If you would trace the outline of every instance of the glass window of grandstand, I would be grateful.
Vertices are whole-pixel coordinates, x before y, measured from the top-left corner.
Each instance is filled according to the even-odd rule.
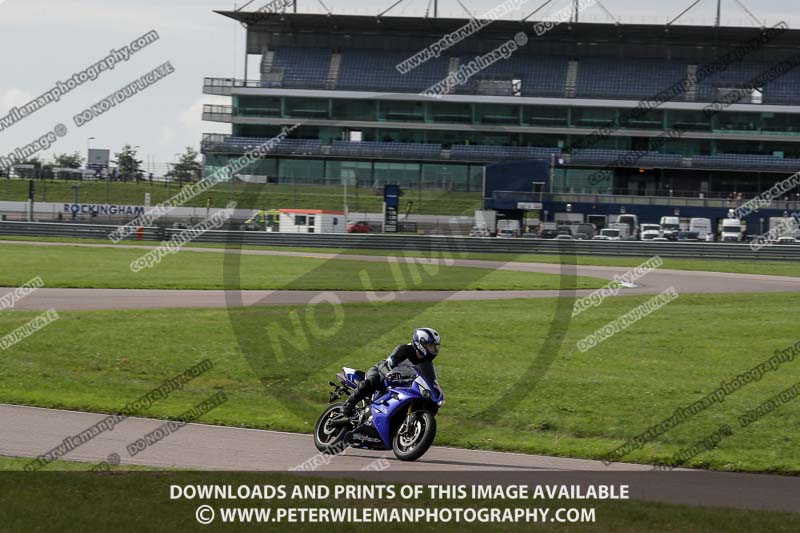
[[[275,137],[277,135],[281,132],[280,126],[262,125],[240,125],[234,124],[233,129],[233,136],[243,137],[260,138],[266,139]],[[302,131],[307,135],[312,135],[305,129]]]
[[[533,147],[556,148],[563,148],[564,144],[564,140],[556,135],[550,134],[526,134],[521,134],[521,146]]]
[[[608,126],[613,126],[616,120],[616,109],[600,108],[576,107],[572,109],[572,126],[577,127],[590,127],[592,128]]]
[[[375,132],[375,141],[386,142],[397,142],[420,143],[424,142],[424,132],[411,130],[381,130]],[[369,141],[369,136],[365,139]]]
[[[667,128],[680,128],[687,131],[711,131],[711,119],[705,115],[702,111],[666,110]]]
[[[422,169],[422,177],[421,188],[432,189],[442,189],[450,191],[469,191],[468,169],[467,165],[423,164]]]
[[[277,163],[277,159],[257,159],[236,173],[240,180],[250,183],[256,184],[273,183],[278,183]]]
[[[301,185],[312,184],[320,184],[324,182],[324,166],[323,161],[313,160],[289,159],[281,159],[279,165],[279,179],[281,184],[297,184]]]
[[[689,157],[697,155],[712,155],[712,141],[707,139],[684,139],[667,140],[662,150],[663,153],[674,154],[679,154],[685,157]]]
[[[797,115],[774,113],[766,112],[768,113],[761,113],[759,120],[762,132],[783,132],[787,133],[800,134],[800,122]]]
[[[716,144],[716,153],[721,154],[747,154],[763,156],[768,155],[778,158],[795,158],[800,157],[800,146],[798,143],[784,142],[770,142],[748,141],[726,140],[719,140]]]
[[[369,187],[372,183],[372,164],[367,161],[337,161],[331,160],[326,163],[326,172],[325,179],[326,183],[336,185],[343,184],[345,180],[351,185],[357,187]]]
[[[624,110],[620,112],[620,120],[623,128],[636,129],[647,129],[662,130],[664,126],[663,122],[664,118],[663,111],[658,109],[646,111],[631,109],[629,110]]]
[[[210,176],[215,172],[219,171],[226,166],[231,158],[227,155],[219,154],[207,154],[205,158],[204,173],[205,176]]]
[[[484,124],[510,124],[517,125],[520,123],[519,110],[519,106],[513,105],[487,104],[476,104],[476,113],[479,123]]]
[[[286,98],[286,112],[288,117],[317,118],[328,118],[329,114],[329,105],[327,99],[295,98]]]
[[[253,96],[233,96],[234,108],[234,113],[239,116],[260,117],[281,117],[281,109],[280,98]]]
[[[376,162],[375,165],[373,186],[380,187],[386,184],[397,184],[402,188],[417,187],[419,179],[420,165],[415,163],[386,163]]]
[[[426,139],[426,143],[439,144],[445,148],[449,148],[453,145],[458,145],[465,144],[465,136],[464,132],[449,130],[431,130],[425,132]]]
[[[479,133],[476,132],[472,137],[473,141],[467,144],[502,146],[518,146],[518,137],[514,134],[508,134],[481,132]]]
[[[340,120],[355,120],[372,121],[376,120],[377,114],[377,102],[374,100],[344,100],[334,99],[332,103],[333,114],[332,118]]]
[[[553,192],[563,193],[586,194],[605,194],[611,191],[613,184],[613,171],[610,172],[606,169],[601,168],[597,169],[555,169],[553,173]]]
[[[414,122],[424,122],[424,107],[423,102],[399,101],[381,101],[379,105],[380,111],[379,116],[379,120],[391,121]]]
[[[430,115],[433,122],[444,123],[472,123],[472,117],[471,106],[467,103],[459,103],[437,102],[435,101],[430,103]]]
[[[568,107],[546,106],[525,106],[523,109],[523,122],[530,125],[549,126],[562,126],[566,127],[568,124]]]
[[[756,113],[723,112],[716,115],[716,130],[727,131],[759,131],[761,125],[760,114]]]
[[[482,191],[484,170],[483,166],[474,165],[470,165],[469,170],[469,174],[468,178],[469,182],[468,191]]]

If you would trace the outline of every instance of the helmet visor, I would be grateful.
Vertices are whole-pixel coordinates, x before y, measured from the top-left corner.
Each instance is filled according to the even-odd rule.
[[[438,355],[438,353],[439,345],[433,342],[429,342],[424,344],[424,346],[427,352],[433,355]]]

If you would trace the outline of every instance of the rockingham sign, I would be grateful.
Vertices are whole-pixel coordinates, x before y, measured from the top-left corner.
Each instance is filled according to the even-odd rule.
[[[144,206],[117,205],[111,204],[69,204],[65,203],[63,206],[63,213],[68,214],[83,214],[106,215],[123,215],[138,216],[144,214]]]

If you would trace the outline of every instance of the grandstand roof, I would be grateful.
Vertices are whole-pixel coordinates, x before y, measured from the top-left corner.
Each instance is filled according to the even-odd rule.
[[[261,33],[336,35],[347,35],[406,36],[418,39],[423,36],[436,39],[468,23],[468,19],[411,17],[383,17],[379,19],[375,16],[244,12],[240,11],[216,11],[216,13],[250,25],[250,32]],[[571,43],[645,44],[672,47],[700,46],[707,47],[730,47],[757,36],[761,28],[749,27],[725,27],[676,25],[589,23],[563,23],[540,37],[532,38],[530,42]],[[481,39],[490,39],[502,36],[507,39],[519,31],[526,31],[530,37],[536,36],[533,30],[536,21],[497,20],[478,33]],[[800,30],[789,30],[769,45],[784,48],[795,48],[800,46]],[[261,49],[252,49],[249,53],[260,53]],[[255,45],[257,40],[249,39],[250,46]]]

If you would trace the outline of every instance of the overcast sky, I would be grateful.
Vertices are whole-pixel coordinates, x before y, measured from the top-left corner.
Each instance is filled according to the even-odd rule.
[[[78,150],[85,154],[88,138],[93,136],[92,147],[118,150],[125,143],[140,147],[141,159],[153,158],[158,164],[170,161],[187,146],[198,148],[202,132],[230,132],[230,126],[200,120],[203,103],[229,104],[229,99],[202,95],[203,77],[242,77],[244,29],[235,22],[211,11],[233,9],[234,3],[217,0],[0,0],[0,120],[15,106],[21,105],[103,58],[112,49],[118,49],[151,30],[157,30],[160,39],[93,81],[87,81],[56,102],[0,132],[0,157],[27,144],[63,123],[68,131],[44,156]],[[166,61],[172,62],[175,72],[78,129],[71,117]],[[662,23],[690,5],[692,0],[662,2],[635,0],[600,0],[621,22]],[[792,27],[800,27],[800,11],[795,0],[744,0],[744,4],[760,19],[771,25],[783,19]],[[389,7],[394,0],[371,2],[367,10],[361,0],[322,0],[336,14],[374,14]],[[756,25],[733,0],[723,0],[723,24],[741,26]],[[696,24],[712,24],[715,12],[716,0],[705,0],[681,21]],[[417,16],[425,13],[428,0],[407,0],[389,13],[393,15]],[[455,0],[440,0],[440,16],[462,17],[466,14]],[[581,14],[582,21],[610,21],[597,4]],[[461,1],[478,14],[500,3],[494,0]],[[319,0],[299,0],[299,12],[323,12]],[[552,13],[572,3],[568,0],[554,0],[541,14]],[[544,0],[531,0],[513,18],[520,18],[536,8]],[[268,3],[264,0],[254,0],[251,9]]]

